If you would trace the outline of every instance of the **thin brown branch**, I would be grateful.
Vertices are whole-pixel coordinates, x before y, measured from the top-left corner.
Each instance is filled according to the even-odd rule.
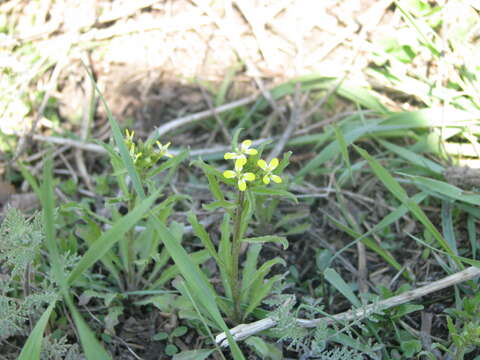
[[[324,323],[331,325],[338,322],[347,322],[362,319],[376,312],[400,305],[462,282],[470,280],[476,277],[480,276],[480,269],[472,266],[464,270],[411,291],[407,291],[402,294],[374,303],[358,309],[354,309],[328,317],[324,317],[311,320],[303,319],[296,319],[297,323],[300,327],[311,328],[317,327],[319,324]],[[243,340],[252,335],[273,327],[278,323],[274,318],[267,318],[248,324],[241,324],[229,330],[235,341]],[[216,338],[216,343],[224,347],[228,345],[225,333],[220,333]]]

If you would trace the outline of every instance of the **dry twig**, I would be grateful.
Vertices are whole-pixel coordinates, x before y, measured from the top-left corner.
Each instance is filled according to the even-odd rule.
[[[196,122],[227,111],[234,109],[238,107],[243,106],[255,101],[259,95],[255,94],[244,98],[227,104],[222,105],[213,109],[208,110],[178,118],[163,125],[157,128],[150,136],[151,137],[159,138],[165,134],[179,127]]]
[[[367,317],[375,312],[403,304],[429,294],[454,285],[474,278],[480,276],[480,269],[472,266],[464,270],[416,289],[366,306],[358,309],[354,309],[328,317],[324,317],[311,320],[305,319],[297,319],[297,325],[301,327],[310,328],[317,327],[320,323],[325,322],[329,325],[339,322],[344,322],[358,320]],[[229,330],[235,341],[242,340],[250,336],[273,327],[278,323],[274,318],[267,318],[248,324],[241,324]],[[228,345],[225,333],[221,333],[215,337],[216,343],[224,347]]]

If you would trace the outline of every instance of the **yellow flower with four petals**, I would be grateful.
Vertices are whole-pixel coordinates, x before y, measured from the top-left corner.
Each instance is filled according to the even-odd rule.
[[[277,167],[279,165],[279,161],[278,158],[273,158],[268,165],[266,161],[262,159],[258,160],[257,164],[264,172],[263,181],[265,184],[269,184],[271,180],[275,182],[276,183],[280,183],[283,181],[282,180],[279,176],[272,173]]]
[[[223,172],[223,176],[228,179],[235,178],[239,179],[237,181],[238,187],[240,191],[245,191],[247,187],[246,182],[255,180],[255,174],[250,172],[242,173],[243,167],[247,161],[246,158],[238,158],[235,162],[235,170],[227,170]]]
[[[167,144],[163,145],[158,141],[156,141],[156,143],[159,149],[160,157],[165,156],[169,158],[173,158],[173,154],[169,153],[168,151],[168,147],[169,147],[171,143],[169,141]]]
[[[253,144],[251,140],[245,140],[241,143],[240,148],[236,148],[236,152],[228,152],[224,154],[224,159],[228,160],[232,159],[236,160],[235,165],[236,166],[240,161],[246,161],[242,164],[242,168],[246,162],[247,158],[246,159],[246,155],[255,155],[259,152],[255,149],[249,147]]]

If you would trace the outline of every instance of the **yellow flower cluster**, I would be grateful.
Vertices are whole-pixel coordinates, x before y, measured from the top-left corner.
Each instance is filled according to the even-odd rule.
[[[228,170],[224,171],[223,176],[228,179],[236,178],[239,191],[245,191],[247,188],[247,181],[253,181],[256,179],[256,175],[251,172],[242,172],[243,168],[247,162],[247,155],[255,155],[259,152],[256,149],[250,148],[252,144],[252,140],[244,140],[241,144],[239,148],[235,149],[235,152],[228,152],[224,154],[224,159],[228,160],[230,159],[235,160],[234,170]],[[257,165],[263,172],[262,179],[263,183],[268,184],[272,181],[276,183],[281,183],[282,179],[277,175],[273,174],[273,171],[279,166],[279,161],[277,158],[273,158],[268,165],[265,160],[261,159],[257,161]]]
[[[127,128],[125,131],[125,141],[130,155],[134,163],[135,164],[140,166],[149,167],[156,163],[159,159],[163,157],[171,158],[174,156],[168,150],[170,143],[163,145],[158,141],[155,142],[159,150],[151,148],[153,147],[147,143],[145,143],[140,140],[135,142],[134,139],[135,132],[133,130],[129,131]]]

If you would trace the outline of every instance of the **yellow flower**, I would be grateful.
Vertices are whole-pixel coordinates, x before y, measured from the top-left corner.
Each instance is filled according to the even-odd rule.
[[[269,184],[272,179],[275,183],[281,183],[282,179],[277,175],[272,174],[273,170],[274,170],[278,167],[279,162],[278,158],[273,158],[268,165],[267,165],[266,161],[262,159],[258,160],[257,164],[264,172],[263,181],[265,184]]]
[[[255,149],[249,147],[253,144],[251,140],[245,140],[241,143],[240,148],[239,148],[234,149],[237,151],[233,152],[228,152],[224,154],[224,159],[228,160],[229,159],[235,159],[236,161],[235,167],[239,161],[240,160],[245,160],[246,163],[246,155],[255,155],[259,152]]]
[[[169,141],[167,144],[163,145],[158,141],[156,141],[156,143],[159,149],[160,157],[165,156],[169,158],[173,158],[173,154],[169,153],[168,151],[168,147],[169,147],[171,143]]]
[[[130,133],[129,129],[125,129],[126,140],[127,142],[131,142],[133,141],[133,137],[134,137],[135,132],[133,129]]]
[[[245,191],[247,187],[246,181],[251,181],[255,180],[255,176],[254,174],[250,172],[242,173],[242,171],[243,167],[246,162],[246,159],[238,159],[235,163],[235,170],[228,170],[224,171],[223,176],[228,179],[235,178],[239,179],[238,180],[237,184],[240,191]]]

